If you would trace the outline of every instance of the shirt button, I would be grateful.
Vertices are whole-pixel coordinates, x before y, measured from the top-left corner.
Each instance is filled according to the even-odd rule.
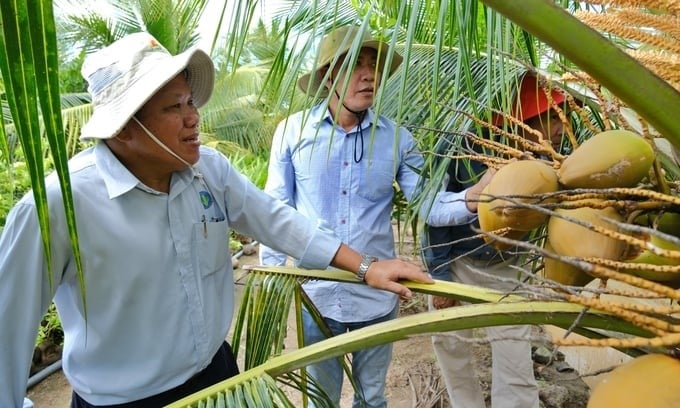
[[[347,221],[343,219],[342,221],[341,219],[341,224],[345,224],[346,222]]]
[[[346,189],[345,191],[344,189],[342,192],[343,195],[346,195],[347,193]]]
[[[342,165],[347,166],[348,164],[348,162],[346,161],[342,163],[344,164]]]

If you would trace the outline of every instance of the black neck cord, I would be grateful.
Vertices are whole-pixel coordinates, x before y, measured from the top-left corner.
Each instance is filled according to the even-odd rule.
[[[366,114],[367,110],[355,111],[346,106],[343,101],[341,102],[342,106],[348,111],[353,114],[358,118],[358,122],[357,126],[359,130],[355,133],[354,146],[354,159],[355,163],[359,163],[362,159],[364,154],[364,142],[362,122]],[[357,139],[360,138],[360,145],[361,149],[358,158],[357,155]],[[339,102],[341,100],[337,90],[333,90]]]
[[[364,144],[363,129],[361,125],[362,119],[361,117],[358,125],[359,129],[359,131],[355,133],[354,146],[354,159],[355,163],[359,163],[363,157],[364,151]],[[360,137],[361,145],[361,151],[359,156],[357,159],[357,139],[358,135]]]

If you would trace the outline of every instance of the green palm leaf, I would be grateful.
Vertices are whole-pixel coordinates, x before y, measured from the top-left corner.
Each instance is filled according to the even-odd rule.
[[[0,6],[2,25],[0,68],[5,82],[7,97],[15,126],[29,172],[41,229],[41,233],[49,274],[49,283],[53,285],[52,279],[50,241],[49,212],[44,181],[42,130],[40,124],[44,124],[63,196],[67,222],[72,246],[78,270],[78,276],[81,288],[84,289],[84,284],[70,184],[61,118],[58,79],[55,68],[58,64],[55,28],[51,1],[25,3],[17,1],[3,2]],[[83,303],[86,304],[85,293],[83,289]]]
[[[286,324],[289,308],[294,296],[294,290],[297,285],[297,280],[292,275],[286,279],[280,279],[274,276],[260,275],[258,280],[254,274],[252,279],[248,279],[234,332],[232,344],[237,356],[244,322],[248,322],[247,330],[245,330],[246,342],[244,367],[248,369],[263,363],[273,355],[279,355],[282,351],[283,343],[287,330]],[[259,295],[255,296],[256,288]]]
[[[221,394],[232,395],[234,400],[248,407],[275,406],[275,398],[281,397],[277,386],[256,389],[261,401],[248,400],[246,390],[260,379],[291,384],[290,376],[307,365],[329,358],[338,357],[366,347],[371,347],[401,340],[413,335],[455,330],[512,324],[549,324],[562,327],[592,338],[604,338],[603,330],[651,338],[651,333],[612,315],[594,310],[584,310],[581,306],[561,301],[531,301],[516,295],[508,295],[491,290],[467,285],[438,281],[434,284],[404,283],[416,292],[455,297],[473,303],[469,305],[407,316],[330,338],[321,342],[282,354],[274,354],[238,375],[173,403],[168,407],[198,407]],[[258,297],[271,308],[277,307],[290,308],[292,303],[285,305],[275,297],[293,298],[293,294],[283,295],[285,291],[296,291],[298,286],[291,284],[291,279],[327,279],[358,284],[351,273],[276,267],[258,267],[258,270],[280,276],[263,279],[259,273],[255,273],[248,279],[259,283]],[[248,313],[240,311],[238,320],[253,318],[254,330],[278,332],[282,326],[262,317],[262,310],[252,307],[244,300]],[[252,344],[249,340],[245,347],[256,347],[269,350],[280,350],[277,344]],[[257,338],[252,341],[282,341],[281,337],[271,336],[267,339]],[[292,385],[311,394],[306,388],[303,380]],[[246,287],[247,297],[252,297],[252,288]],[[284,314],[279,314],[285,324]]]

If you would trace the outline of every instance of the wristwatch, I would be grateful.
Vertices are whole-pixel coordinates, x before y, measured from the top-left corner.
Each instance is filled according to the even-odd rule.
[[[365,276],[370,266],[373,262],[378,261],[377,257],[370,256],[368,255],[362,254],[362,260],[360,264],[356,275],[356,279],[360,281],[365,282]]]

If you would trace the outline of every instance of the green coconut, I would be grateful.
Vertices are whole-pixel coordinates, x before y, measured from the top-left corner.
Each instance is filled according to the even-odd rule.
[[[505,219],[496,212],[491,210],[490,203],[485,200],[488,189],[488,185],[483,189],[480,197],[482,201],[478,203],[477,211],[480,228],[482,231],[496,234],[510,239],[517,240],[522,239],[527,232],[513,229],[505,224]],[[512,245],[501,242],[489,236],[485,235],[483,238],[486,243],[499,250],[505,250],[510,249]]]

